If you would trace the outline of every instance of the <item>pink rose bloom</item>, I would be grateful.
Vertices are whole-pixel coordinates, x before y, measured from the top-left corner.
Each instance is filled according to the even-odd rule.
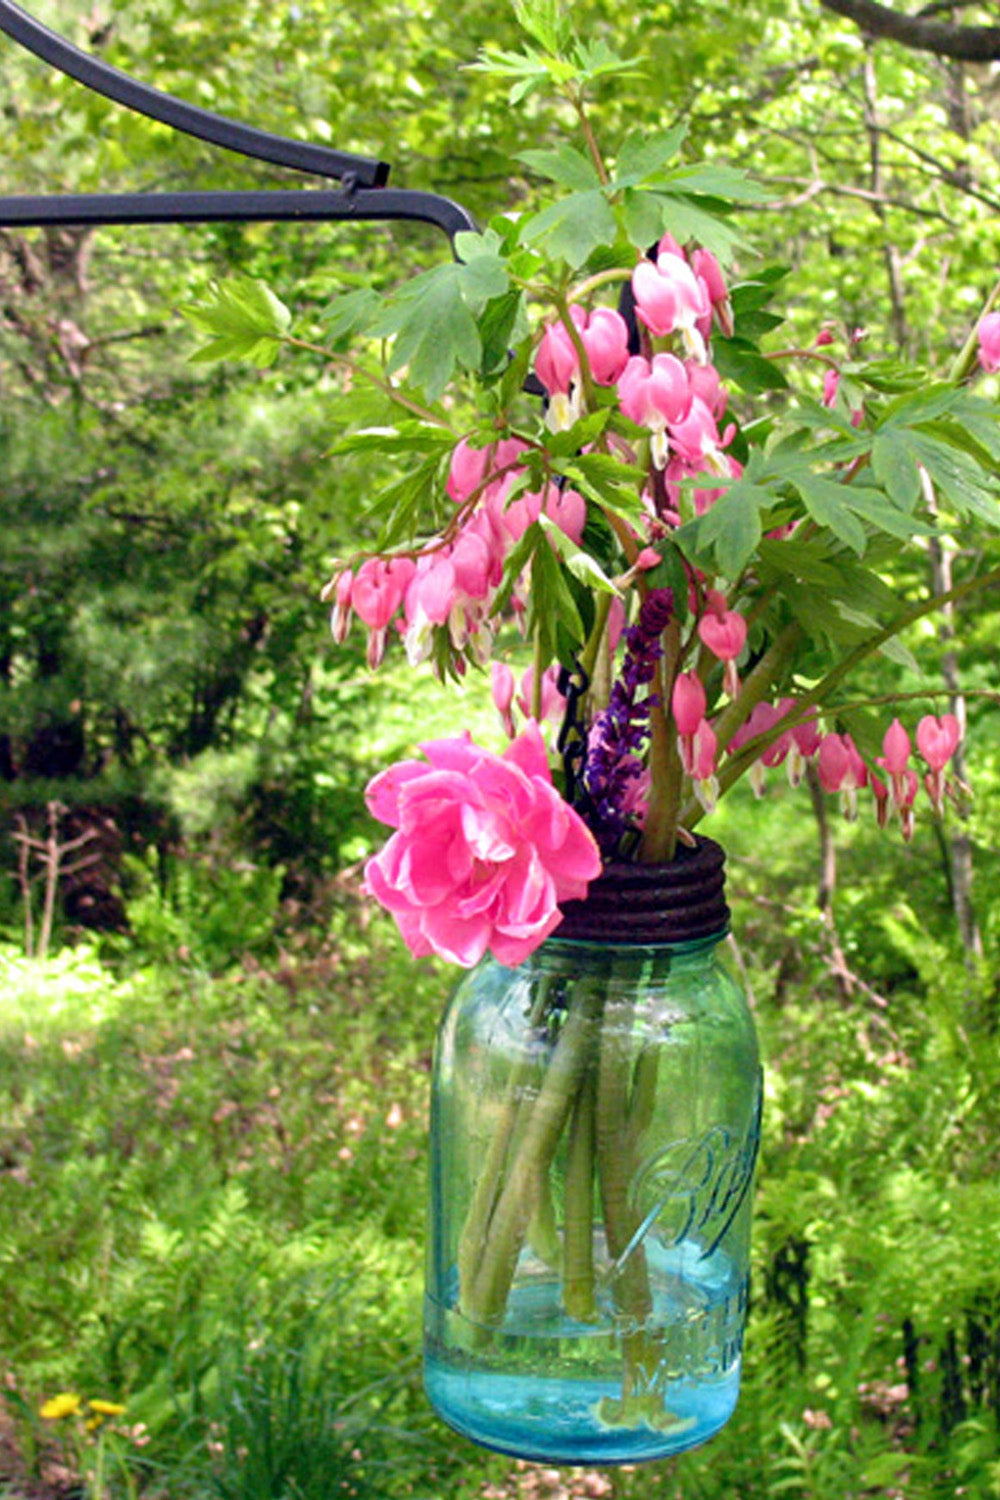
[[[365,796],[372,815],[396,829],[383,849],[366,863],[365,888],[393,915],[405,941],[416,957],[434,953],[469,968],[489,949],[501,963],[512,966],[521,962],[561,923],[560,902],[582,898],[602,866],[596,842],[581,818],[555,791],[539,727],[531,722],[500,757],[475,745],[468,734],[422,744],[426,761],[406,760],[373,778]]]

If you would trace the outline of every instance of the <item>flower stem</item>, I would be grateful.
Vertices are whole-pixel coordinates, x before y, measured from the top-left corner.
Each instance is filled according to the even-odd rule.
[[[526,1054],[520,1058],[511,1075],[496,1127],[491,1137],[488,1152],[479,1175],[460,1238],[457,1255],[460,1291],[460,1302],[464,1305],[480,1266],[489,1229],[504,1178],[504,1169],[522,1109],[527,1107],[527,1086],[537,1067],[537,1060]],[[548,1006],[554,976],[544,975],[540,980],[528,1020],[528,1035],[540,1025]]]
[[[656,664],[653,691],[658,701],[650,707],[650,740],[649,763],[651,775],[650,794],[639,858],[645,862],[665,862],[672,859],[675,851],[681,788],[681,767],[675,735],[671,734],[666,711],[678,660],[680,647],[679,626],[675,616],[670,621],[664,634],[665,656]]]
[[[594,1027],[602,1009],[603,988],[599,983],[579,982],[544,1074],[542,1085],[528,1115],[521,1139],[498,1197],[482,1249],[478,1271],[461,1291],[462,1313],[473,1322],[496,1325],[502,1318],[520,1251],[543,1176],[548,1173],[560,1137],[568,1119],[592,1049]]]
[[[615,1264],[614,1295],[619,1311],[638,1324],[644,1323],[651,1310],[652,1302],[643,1245],[628,1249],[638,1225],[627,1195],[633,1166],[627,1132],[628,1091],[632,1064],[630,1055],[634,998],[626,993],[610,993],[606,1001],[600,1040],[596,1119],[596,1141],[601,1197],[609,1259]]]
[[[595,1141],[596,1079],[593,1069],[588,1068],[574,1103],[570,1129],[565,1185],[563,1260],[563,1297],[566,1314],[579,1321],[591,1321],[595,1318],[594,1285],[593,1223],[594,1178],[596,1145]]]

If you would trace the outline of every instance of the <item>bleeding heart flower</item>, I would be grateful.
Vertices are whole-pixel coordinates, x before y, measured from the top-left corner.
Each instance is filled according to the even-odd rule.
[[[916,734],[917,745],[919,752],[930,768],[924,779],[926,789],[936,812],[940,815],[943,809],[945,785],[944,780],[944,767],[954,753],[961,739],[961,727],[957,718],[950,713],[939,717],[928,715],[923,717],[918,724]]]
[[[994,373],[1000,370],[1000,312],[992,312],[985,315],[980,321],[977,328],[979,346],[978,355],[980,364],[987,373]]]

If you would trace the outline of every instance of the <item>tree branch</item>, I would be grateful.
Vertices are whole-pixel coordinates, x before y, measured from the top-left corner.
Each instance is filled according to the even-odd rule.
[[[821,7],[853,22],[873,38],[895,41],[913,49],[930,52],[938,56],[973,62],[987,62],[1000,59],[1000,27],[968,26],[899,13],[891,7],[872,0],[820,0]]]

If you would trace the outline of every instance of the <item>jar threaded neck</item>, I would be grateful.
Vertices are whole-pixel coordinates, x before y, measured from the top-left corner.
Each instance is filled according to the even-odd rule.
[[[610,861],[589,887],[586,899],[567,902],[563,908],[563,920],[552,936],[558,939],[636,945],[688,942],[718,934],[729,927],[729,910],[725,897],[725,852],[715,841],[699,836],[694,847],[680,846],[674,860],[660,865]]]

